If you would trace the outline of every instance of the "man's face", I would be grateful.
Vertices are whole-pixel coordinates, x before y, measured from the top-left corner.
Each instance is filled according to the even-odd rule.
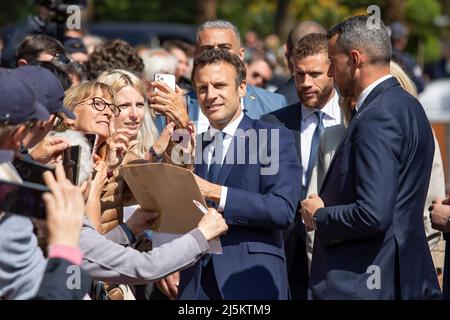
[[[194,79],[196,94],[203,113],[208,119],[211,125],[215,128],[221,130],[229,123],[237,118],[241,114],[240,98],[245,95],[246,84],[244,80],[239,86],[236,86],[236,71],[232,66],[224,62],[218,62],[204,67],[196,71]]]
[[[23,144],[28,148],[32,148],[38,144],[51,130],[55,121],[56,114],[51,114],[48,120],[44,121],[37,121],[36,125],[30,130],[28,132],[26,136],[23,140]]]
[[[336,42],[339,35],[335,35],[329,40],[328,45],[328,55],[330,60],[330,64],[328,72],[328,76],[334,78],[335,83],[339,90],[340,95],[349,97],[354,96],[354,78],[350,61],[349,56],[338,50]]]
[[[237,54],[243,61],[244,55],[244,49],[240,47],[240,43],[231,29],[208,29],[198,32],[198,40],[196,50],[196,55],[197,55],[206,50],[211,49],[223,49],[227,50],[232,53]]]
[[[189,67],[189,61],[187,55],[181,49],[177,48],[172,48],[171,53],[178,61],[178,63],[175,74],[178,82],[181,77],[186,75],[188,71]]]
[[[247,68],[247,83],[254,86],[264,88],[267,84],[267,83],[272,77],[272,70],[266,61],[262,60],[258,60],[254,62]]]
[[[294,67],[294,77],[298,96],[304,106],[310,108],[322,108],[331,99],[334,88],[333,78],[327,75],[330,64],[328,57],[325,53],[320,53],[295,60]]]

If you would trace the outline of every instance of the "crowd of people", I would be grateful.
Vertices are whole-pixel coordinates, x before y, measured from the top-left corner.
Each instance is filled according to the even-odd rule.
[[[444,260],[444,238],[450,230],[450,201],[446,197],[442,159],[438,143],[417,95],[425,85],[412,62],[402,63],[400,36],[408,35],[401,25],[369,29],[366,15],[349,18],[329,30],[314,21],[301,22],[290,31],[283,53],[288,76],[275,92],[267,90],[278,67],[279,52],[264,50],[254,33],[247,34],[243,43],[237,26],[222,20],[207,21],[198,27],[195,46],[176,40],[167,41],[161,48],[133,47],[124,40],[105,40],[71,31],[64,43],[46,34],[30,34],[16,44],[14,59],[0,69],[0,203],[5,198],[4,184],[28,185],[19,165],[24,161],[49,168],[42,176],[46,188],[40,201],[45,208],[46,219],[36,218],[33,212],[1,212],[0,217],[0,299],[186,299],[190,300],[295,299],[437,299],[449,297],[448,259]],[[119,170],[129,163],[172,164],[190,170],[209,209],[195,229],[163,245],[153,247],[151,230],[156,230],[160,213],[141,209]],[[65,149],[81,145],[78,180],[70,182],[62,165]],[[175,75],[176,88],[155,79],[155,74]],[[222,254],[209,254],[211,240],[220,237]],[[67,270],[78,270],[76,285],[68,285],[73,274]],[[96,135],[95,145],[88,142],[87,135]],[[2,57],[10,57],[11,47]],[[132,207],[132,215],[123,214]]]

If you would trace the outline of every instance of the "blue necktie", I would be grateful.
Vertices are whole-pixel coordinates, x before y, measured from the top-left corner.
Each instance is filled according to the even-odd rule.
[[[217,182],[222,165],[222,163],[225,159],[224,158],[222,162],[223,155],[223,141],[227,133],[218,131],[220,132],[215,133],[211,143],[213,150],[212,155],[207,174],[207,180],[212,183],[217,183]],[[211,258],[211,254],[206,254],[202,259],[202,267],[205,268]],[[219,204],[212,201],[206,201],[208,207],[213,207],[217,209]]]
[[[307,188],[309,184],[312,172],[314,166],[317,158],[318,150],[320,142],[320,138],[323,132],[324,128],[323,121],[324,113],[318,110],[314,112],[314,113],[318,120],[318,123],[316,128],[314,132],[311,144],[310,154],[307,171],[306,180],[306,185],[304,188],[304,194],[306,197],[307,189]]]
[[[209,165],[207,176],[207,180],[212,183],[217,183],[217,182],[222,165],[223,151],[223,141],[227,133],[218,131],[214,136],[213,141],[213,151],[211,161]]]

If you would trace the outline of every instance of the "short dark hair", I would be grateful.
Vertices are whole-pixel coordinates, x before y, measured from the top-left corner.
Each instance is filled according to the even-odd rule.
[[[87,73],[88,79],[93,80],[97,78],[102,72],[114,69],[122,69],[131,72],[140,77],[144,69],[144,65],[142,59],[139,57],[135,48],[125,41],[119,39],[107,41],[100,45],[98,45],[90,56],[86,64]]]
[[[389,64],[392,56],[392,50],[389,32],[384,24],[380,19],[378,26],[369,27],[369,16],[354,16],[337,25],[329,30],[327,34],[328,39],[330,39],[336,35],[338,35],[337,42],[336,42],[338,50],[346,54],[350,53],[351,50],[358,49],[365,52],[370,59],[370,63],[375,64]]]
[[[63,55],[65,52],[64,46],[56,39],[44,34],[38,34],[36,35],[30,35],[24,38],[24,40],[20,43],[16,53],[16,61],[18,62],[20,58],[25,60],[29,63],[35,61],[41,53],[45,52],[54,55],[59,54]]]
[[[233,67],[236,72],[236,86],[238,87],[246,78],[246,69],[244,64],[238,55],[231,53],[227,50],[219,49],[209,49],[204,51],[194,59],[192,74],[191,78],[193,82],[195,88],[195,75],[198,70],[208,65],[217,63],[222,62],[229,64]]]
[[[293,51],[293,56],[294,60],[302,59],[306,57],[322,53],[328,56],[328,40],[326,35],[321,33],[310,33],[299,40],[296,44]]]
[[[275,63],[272,61],[270,59],[266,53],[264,52],[254,52],[248,61],[247,63],[249,66],[258,61],[263,61],[269,66],[272,71],[275,69]]]
[[[184,52],[188,57],[192,57],[194,53],[194,49],[193,46],[182,40],[176,39],[170,39],[172,40],[168,40],[163,43],[162,47],[169,52],[174,49],[178,49]]]

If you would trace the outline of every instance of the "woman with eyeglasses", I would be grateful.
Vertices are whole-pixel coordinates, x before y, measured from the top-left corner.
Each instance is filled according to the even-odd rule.
[[[140,159],[158,161],[151,154],[163,154],[167,147],[174,125],[169,125],[159,138],[148,104],[144,86],[138,77],[127,71],[118,69],[103,72],[96,81],[109,85],[115,91],[115,98],[114,103],[120,111],[119,115],[114,118],[114,133],[123,141],[129,141],[128,148],[125,153],[111,154],[107,159],[116,166],[105,187],[101,200],[101,216],[90,216],[91,220],[101,234],[106,233],[118,225],[123,221],[123,207],[135,203],[130,191],[119,174],[119,168],[133,160]]]

